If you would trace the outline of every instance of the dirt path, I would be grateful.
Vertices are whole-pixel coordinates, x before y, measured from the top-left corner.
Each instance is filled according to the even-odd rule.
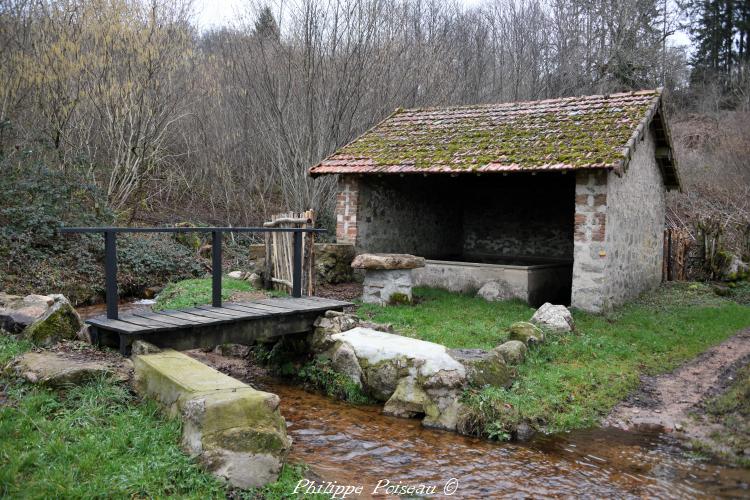
[[[652,377],[643,377],[641,387],[638,392],[616,406],[603,423],[610,426],[626,429],[652,429],[670,432],[674,430],[680,431],[690,437],[701,437],[708,431],[701,423],[688,417],[691,411],[695,411],[702,401],[720,391],[727,386],[733,372],[750,362],[750,329],[745,329],[670,373]]]

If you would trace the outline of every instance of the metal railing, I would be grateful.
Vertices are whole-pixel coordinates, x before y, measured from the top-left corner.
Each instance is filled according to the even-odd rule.
[[[326,229],[300,228],[254,227],[166,227],[144,228],[120,227],[60,227],[59,233],[99,233],[104,235],[105,249],[105,287],[107,314],[107,319],[118,319],[118,309],[119,299],[117,287],[117,233],[173,233],[208,232],[212,233],[212,307],[222,307],[221,291],[222,287],[222,239],[223,233],[258,233],[289,232],[293,233],[293,260],[292,297],[302,297],[302,233],[324,233]]]

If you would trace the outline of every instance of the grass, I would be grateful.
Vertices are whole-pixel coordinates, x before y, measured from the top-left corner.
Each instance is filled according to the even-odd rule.
[[[359,307],[358,315],[382,323],[392,323],[400,333],[408,336],[442,344],[450,348],[477,348],[490,349],[503,342],[507,336],[506,330],[513,322],[530,318],[535,310],[521,301],[488,302],[468,295],[458,294],[436,289],[419,288],[415,289],[416,306],[396,305],[387,307],[371,304],[364,304]]]
[[[226,497],[277,499],[292,498],[291,492],[304,474],[304,465],[286,465],[277,482],[258,490],[233,492],[217,479],[205,472],[178,447],[181,429],[179,420],[165,418],[155,403],[138,399],[126,387],[104,379],[59,392],[0,378],[0,497],[15,498],[90,498],[94,497],[141,498],[145,497],[222,498]],[[0,367],[13,357],[29,349],[30,345],[0,334]]]
[[[315,359],[301,366],[296,375],[304,383],[322,392],[328,396],[354,404],[359,405],[377,403],[371,398],[363,391],[361,387],[344,374],[336,371],[332,368],[329,360]]]
[[[154,310],[177,309],[193,307],[197,305],[210,304],[212,299],[212,282],[210,278],[204,278],[202,279],[190,279],[168,284],[159,295],[153,307]],[[226,277],[222,277],[222,299],[227,301],[234,292],[249,292],[254,291],[253,287],[247,281]]]
[[[723,456],[745,467],[750,467],[750,457],[744,451],[750,449],[750,364],[736,372],[733,382],[726,391],[707,401],[705,405],[705,416],[710,424],[720,425],[722,430],[712,433],[710,438],[718,444],[724,451]]]
[[[708,285],[683,283],[661,288],[607,315],[596,315],[573,311],[577,332],[566,335],[549,335],[547,343],[531,350],[525,363],[519,366],[517,380],[510,389],[486,388],[470,391],[465,398],[475,414],[479,433],[492,436],[506,436],[521,420],[548,431],[561,431],[592,426],[616,404],[638,387],[640,375],[667,372],[750,324],[750,308],[715,294]],[[386,307],[362,306],[357,313],[373,321],[392,323],[397,330],[414,337],[444,344],[452,348],[491,348],[507,339],[506,327],[516,321],[527,321],[534,311],[519,302],[488,303],[478,298],[430,289],[415,289],[418,305]]]

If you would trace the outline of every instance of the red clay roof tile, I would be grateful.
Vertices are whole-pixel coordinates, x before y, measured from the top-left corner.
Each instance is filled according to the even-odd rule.
[[[311,175],[354,173],[440,173],[560,170],[615,168],[625,157],[628,142],[642,120],[652,115],[653,108],[659,104],[660,94],[656,89],[636,92],[487,105],[397,110],[382,122],[311,169]]]

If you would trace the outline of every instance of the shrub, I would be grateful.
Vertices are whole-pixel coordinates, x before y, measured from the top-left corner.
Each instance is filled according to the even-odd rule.
[[[96,187],[86,182],[73,171],[51,169],[30,155],[20,161],[0,160],[0,263],[0,290],[10,293],[63,293],[75,304],[94,302],[104,294],[103,262],[104,250],[102,236],[97,234],[60,235],[56,231],[61,226],[97,226],[116,224],[115,214],[107,208],[105,197]],[[164,283],[172,279],[181,279],[194,276],[201,272],[200,262],[191,251],[162,235],[131,235],[118,235],[118,279],[121,295],[136,295],[146,286]]]

